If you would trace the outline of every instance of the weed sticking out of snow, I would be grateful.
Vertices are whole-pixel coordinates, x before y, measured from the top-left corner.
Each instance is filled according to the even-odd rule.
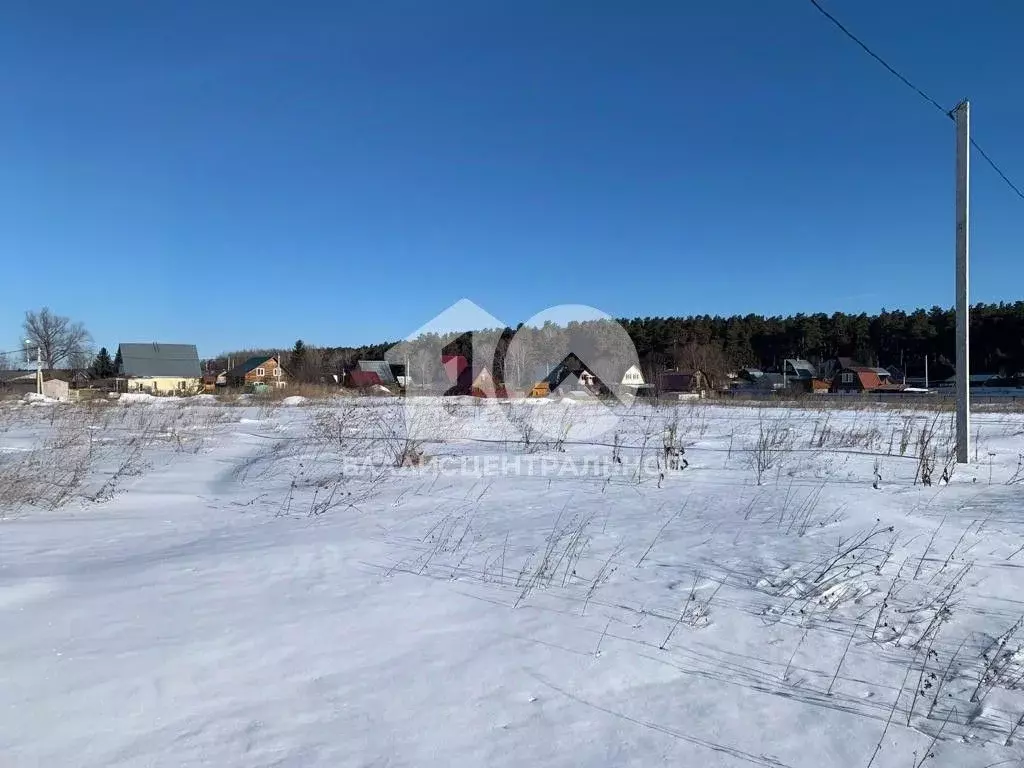
[[[1024,415],[1003,411],[975,415],[978,462],[952,466],[949,414],[925,409],[633,403],[602,437],[590,429],[607,406],[586,400],[485,402],[469,397],[417,404],[390,397],[157,398],[121,395],[120,404],[0,405],[0,496],[4,557],[0,567],[0,610],[8,619],[0,641],[7,676],[0,690],[0,746],[17,764],[416,765],[751,765],[804,768],[826,765],[984,768],[1024,761],[1024,497]]]

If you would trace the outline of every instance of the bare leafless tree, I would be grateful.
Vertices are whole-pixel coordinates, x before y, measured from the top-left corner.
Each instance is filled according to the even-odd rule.
[[[50,369],[62,364],[83,359],[88,353],[92,337],[81,322],[74,322],[68,317],[57,315],[46,306],[37,311],[26,311],[23,326],[25,338],[33,348],[39,347],[44,365]]]
[[[408,376],[419,391],[426,392],[434,385],[437,373],[436,369],[439,363],[439,355],[426,346],[416,345],[408,359],[411,370],[407,371]]]
[[[758,432],[749,450],[748,463],[755,474],[757,485],[762,485],[764,478],[771,469],[780,468],[791,457],[796,435],[785,419],[764,417],[762,407],[758,414]]]
[[[721,382],[724,378],[729,366],[726,356],[719,345],[710,343],[700,343],[691,339],[675,351],[675,365],[685,370],[700,371],[710,378],[709,385],[714,386]]]
[[[90,344],[81,348],[68,357],[65,366],[78,371],[85,371],[89,369],[95,358],[95,351]]]
[[[513,388],[520,389],[534,383],[527,381],[528,373],[527,368],[530,362],[529,358],[530,344],[515,341],[508,346],[504,359],[504,369],[505,383]]]

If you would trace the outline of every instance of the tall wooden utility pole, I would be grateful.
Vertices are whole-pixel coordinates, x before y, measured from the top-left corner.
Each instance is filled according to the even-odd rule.
[[[963,464],[969,463],[970,439],[969,307],[969,200],[970,178],[970,118],[969,101],[963,100],[951,113],[956,125],[956,353],[956,461]]]

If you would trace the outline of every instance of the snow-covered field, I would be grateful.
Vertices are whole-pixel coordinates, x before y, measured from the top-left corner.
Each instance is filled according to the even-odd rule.
[[[4,766],[859,766],[992,768],[1024,762],[1024,415],[994,412],[975,415],[976,457],[945,481],[950,415],[890,407],[849,411],[682,405],[621,409],[611,430],[598,438],[589,427],[601,406],[573,402],[486,406],[470,401],[435,403],[431,422],[408,441],[399,400],[382,399],[225,405],[208,398],[153,401],[0,405],[0,763]]]

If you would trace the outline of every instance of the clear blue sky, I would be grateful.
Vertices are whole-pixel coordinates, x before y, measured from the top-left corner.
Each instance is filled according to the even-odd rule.
[[[494,2],[483,0],[326,2],[14,1],[0,5],[0,248],[3,266],[0,338],[16,345],[23,310],[44,305],[86,323],[99,345],[145,340],[197,343],[203,356],[245,345],[358,344],[401,337],[462,296],[512,324],[559,302],[589,304],[615,316],[855,310],[952,304],[954,128],[847,40],[804,0],[628,3],[581,0]],[[1023,5],[1006,2],[823,0],[823,4],[944,105],[971,97],[974,134],[1014,179],[1024,183]],[[1024,287],[1024,203],[975,157],[972,242],[974,301],[1016,300]]]

